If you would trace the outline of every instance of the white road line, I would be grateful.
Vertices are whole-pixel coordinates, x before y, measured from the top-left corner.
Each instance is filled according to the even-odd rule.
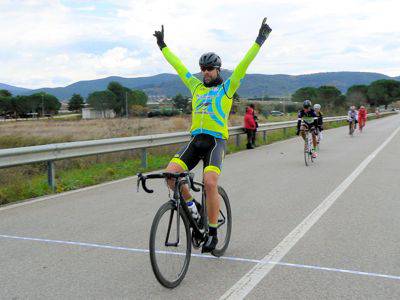
[[[276,264],[268,264],[269,261],[279,262],[290,250],[310,229],[325,213],[339,197],[361,173],[376,156],[393,138],[399,131],[400,127],[399,126],[379,147],[364,160],[361,163],[338,187],[313,211],[287,236],[269,253],[255,266],[247,273],[234,285],[222,295],[220,299],[242,299],[247,296],[258,283],[273,269]]]
[[[108,245],[92,243],[81,242],[73,241],[68,241],[48,239],[30,237],[26,237],[0,234],[0,238],[9,239],[31,241],[46,243],[55,244],[68,245],[97,248],[126,251],[132,252],[143,253],[149,253],[149,249],[142,249],[125,247]],[[226,260],[242,262],[259,263],[260,260],[232,257],[219,257],[221,259]],[[184,256],[186,253],[167,251],[157,251],[157,253],[175,255]],[[211,259],[220,259],[215,257],[210,255],[196,254],[195,253],[190,256],[195,257]]]
[[[400,276],[383,274],[342,269],[309,265],[269,261],[265,261],[253,259],[234,257],[228,257],[224,256],[219,258],[213,256],[200,254],[192,254],[192,257],[195,257],[205,259],[218,260],[218,259],[230,261],[253,263],[258,264],[260,263],[274,265],[297,268],[324,271],[343,273],[365,276],[389,279],[400,281]],[[142,249],[108,245],[82,242],[67,241],[47,239],[17,236],[11,235],[4,235],[0,234],[0,238],[17,240],[30,241],[54,244],[68,245],[86,247],[114,250],[127,251],[137,253],[149,253],[149,249]],[[158,251],[158,253],[183,256],[186,254],[180,252]]]

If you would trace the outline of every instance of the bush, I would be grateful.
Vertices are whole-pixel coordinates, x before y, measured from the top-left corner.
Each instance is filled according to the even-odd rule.
[[[148,113],[147,115],[149,118],[159,116],[164,116],[169,117],[179,115],[181,114],[181,111],[177,109],[169,108],[164,108],[160,110],[153,110],[149,112]]]
[[[132,105],[130,108],[130,115],[134,116],[138,116],[142,117],[147,116],[149,112],[149,108],[139,105]]]

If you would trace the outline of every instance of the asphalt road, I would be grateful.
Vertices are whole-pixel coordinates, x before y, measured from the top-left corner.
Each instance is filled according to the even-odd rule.
[[[166,198],[166,187],[161,181],[150,184],[157,191],[152,195],[136,192],[133,178],[46,198],[20,205],[0,208],[0,299],[74,299],[81,298],[112,299],[116,298],[187,299],[247,298],[252,299],[400,299],[400,157],[400,114],[368,122],[364,132],[350,138],[345,127],[326,131],[317,162],[308,168],[304,165],[301,140],[297,138],[230,155],[225,159],[220,184],[228,191],[233,211],[233,232],[230,246],[223,259],[215,259],[209,256],[193,257],[186,277],[180,286],[173,290],[164,289],[156,280],[151,269],[147,251],[150,227],[155,212]]]

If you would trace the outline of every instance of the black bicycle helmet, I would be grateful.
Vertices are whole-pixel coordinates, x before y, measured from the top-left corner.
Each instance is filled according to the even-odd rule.
[[[202,55],[199,60],[199,65],[205,67],[213,67],[220,68],[221,66],[221,60],[219,56],[213,52],[207,52]]]
[[[303,108],[310,108],[312,105],[311,101],[309,100],[305,100],[303,103]]]

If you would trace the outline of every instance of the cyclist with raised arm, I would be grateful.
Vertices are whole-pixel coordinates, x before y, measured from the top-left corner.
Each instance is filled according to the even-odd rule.
[[[307,130],[311,132],[312,136],[313,149],[312,150],[312,157],[315,158],[317,157],[317,153],[316,149],[317,145],[317,138],[316,138],[318,123],[318,119],[316,114],[313,108],[312,109],[312,104],[310,100],[305,100],[303,103],[303,107],[298,113],[298,117],[297,130],[296,134],[298,135],[301,134],[302,138],[305,140]]]
[[[314,104],[314,110],[316,114],[318,119],[317,122],[318,123],[317,130],[317,144],[319,144],[322,139],[323,123],[323,115],[321,111],[321,105],[319,104]]]
[[[228,119],[232,103],[232,99],[235,92],[239,87],[248,67],[255,57],[272,30],[266,22],[266,18],[264,18],[256,40],[244,57],[234,70],[231,76],[224,82],[220,75],[221,61],[219,56],[212,52],[204,53],[200,58],[199,63],[203,79],[202,81],[192,75],[179,59],[172,52],[166,45],[164,39],[164,27],[154,33],[157,43],[165,58],[177,72],[183,82],[192,94],[192,125],[190,130],[191,136],[190,142],[181,149],[173,158],[167,167],[166,171],[176,173],[192,170],[202,159],[204,164],[204,184],[206,193],[207,209],[209,221],[209,235],[203,245],[202,252],[212,252],[218,243],[217,232],[219,209],[218,179],[221,171],[221,166],[226,150],[226,145],[228,137]],[[196,205],[187,185],[181,192],[191,211],[196,214]],[[173,181],[169,181],[169,186],[173,188]]]

